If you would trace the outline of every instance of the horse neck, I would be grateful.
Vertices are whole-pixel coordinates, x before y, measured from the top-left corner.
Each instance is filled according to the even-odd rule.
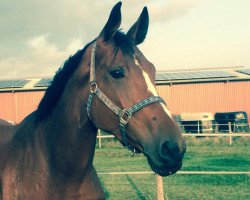
[[[96,134],[97,130],[89,120],[86,113],[86,108],[87,98],[89,91],[89,87],[81,88],[78,83],[71,78],[68,82],[62,95],[53,113],[48,120],[49,128],[48,135],[46,140],[49,157],[50,167],[55,173],[59,173],[66,174],[72,177],[79,177],[79,173],[82,173],[92,166],[95,148],[96,138]],[[87,85],[88,81],[86,81],[85,85]]]

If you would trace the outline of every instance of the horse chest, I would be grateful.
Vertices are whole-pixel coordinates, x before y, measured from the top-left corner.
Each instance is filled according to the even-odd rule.
[[[46,186],[47,179],[46,175],[34,172],[28,173],[19,169],[10,167],[7,167],[4,171],[2,181],[2,191],[3,199],[6,200],[15,200],[19,199],[21,200],[25,199],[29,200],[34,199],[46,199],[46,193],[43,191],[46,191],[47,187]]]
[[[80,184],[74,184],[61,181],[57,183],[50,180],[51,178],[47,173],[40,171],[29,171],[29,173],[23,171],[21,172],[15,168],[10,168],[5,169],[4,172],[2,182],[2,195],[3,200],[37,200],[35,199],[44,200],[65,200],[100,199],[105,199],[105,196],[99,181],[97,177],[93,173],[91,174],[95,176],[89,176]],[[1,195],[0,193],[0,200],[2,200]]]

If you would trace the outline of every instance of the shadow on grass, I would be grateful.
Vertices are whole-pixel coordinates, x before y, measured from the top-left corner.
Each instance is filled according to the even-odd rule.
[[[210,165],[219,166],[230,166],[235,167],[250,166],[250,161],[242,158],[237,157],[235,158],[220,158],[212,159],[208,162]]]
[[[105,193],[105,197],[107,200],[110,196],[110,193],[108,191],[104,181],[103,182],[102,178],[99,178],[101,185]]]
[[[249,176],[244,174],[239,174],[233,175],[231,174],[227,175],[223,174],[219,175],[218,174],[214,175],[204,174],[206,175],[191,175],[193,176],[185,175],[178,175],[178,179],[176,183],[174,179],[172,182],[172,185],[175,185],[173,184],[180,186],[180,184],[185,186],[188,185],[191,187],[196,187],[197,184],[199,186],[202,185],[205,187],[223,187],[221,186],[233,187],[237,185],[238,185],[239,188],[239,185],[248,185],[249,183]]]
[[[139,198],[142,200],[146,200],[146,199],[141,192],[134,182],[130,177],[129,175],[125,175],[125,176],[127,180],[131,185],[131,186],[134,190]]]

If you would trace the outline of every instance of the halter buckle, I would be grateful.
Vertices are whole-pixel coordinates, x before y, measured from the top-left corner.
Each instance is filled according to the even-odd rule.
[[[128,110],[124,109],[122,110],[121,110],[119,114],[120,124],[124,125],[123,126],[127,124],[129,121],[132,115]]]

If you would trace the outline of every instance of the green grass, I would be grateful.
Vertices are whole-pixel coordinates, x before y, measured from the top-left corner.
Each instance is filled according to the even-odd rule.
[[[183,166],[181,170],[186,171],[250,171],[250,140],[246,138],[235,138],[231,147],[225,138],[187,138],[187,151],[184,159]],[[189,200],[198,199],[223,199],[227,200],[232,199],[243,200],[250,199],[250,175],[192,175],[176,174],[171,176],[163,178],[164,184],[164,192],[170,200],[177,199],[175,200],[185,199]],[[107,199],[156,199],[156,178],[154,174],[148,174],[144,175],[98,175],[101,181],[105,191]],[[142,155],[136,155],[132,158],[129,151],[125,149],[119,144],[114,139],[104,141],[102,149],[97,148],[95,157],[94,164],[98,172],[117,172],[140,171],[151,171],[144,156]]]

